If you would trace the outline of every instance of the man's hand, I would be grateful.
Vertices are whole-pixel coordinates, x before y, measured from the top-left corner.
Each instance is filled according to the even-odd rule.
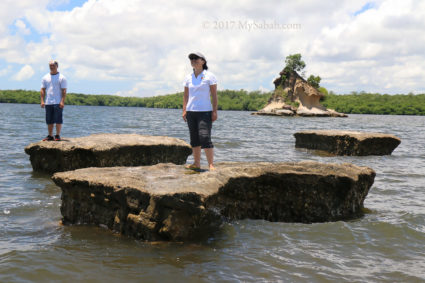
[[[187,115],[186,111],[183,111],[182,117],[185,122],[187,122],[186,115]]]
[[[45,103],[43,101],[41,104],[41,108],[45,108]]]
[[[63,109],[64,107],[64,103],[62,100],[59,104],[59,107]]]

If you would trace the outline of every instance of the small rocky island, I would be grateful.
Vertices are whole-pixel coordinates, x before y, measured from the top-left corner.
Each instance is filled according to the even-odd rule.
[[[360,167],[350,164],[327,164],[315,162],[281,163],[271,163],[261,162],[243,163],[217,163],[217,170],[199,173],[186,169],[181,165],[169,164],[159,164],[151,166],[129,167],[88,168],[54,174],[52,179],[62,190],[62,200],[61,211],[64,224],[73,223],[101,225],[120,233],[144,240],[169,240],[174,241],[198,238],[216,232],[224,220],[242,219],[246,218],[276,221],[310,223],[351,219],[362,215],[363,203],[374,180],[375,172],[367,167]]]
[[[159,163],[165,163],[169,162],[177,164],[184,164],[189,156],[192,152],[190,145],[184,141],[176,138],[161,136],[147,136],[135,134],[94,134],[86,137],[70,138],[66,138],[59,142],[51,141],[41,141],[36,143],[32,143],[25,148],[25,152],[30,156],[30,160],[34,171],[40,171],[50,173],[72,170],[81,168],[94,167],[131,166],[151,165]]]
[[[380,133],[334,130],[313,130],[311,131],[303,131],[295,133],[294,136],[296,140],[295,147],[326,151],[336,155],[360,156],[373,155],[390,155],[393,151],[401,142],[399,138],[393,135]]]
[[[252,115],[283,116],[332,117],[347,117],[347,115],[331,109],[327,109],[320,104],[320,99],[325,95],[319,91],[319,85],[317,81],[312,85],[299,75],[296,70],[300,70],[305,67],[305,63],[301,59],[301,55],[295,54],[287,57],[287,64],[283,70],[279,73],[279,77],[274,80],[275,89],[266,106],[257,112],[252,113]],[[311,76],[313,77],[312,83],[314,82],[314,78],[318,78],[320,82],[320,77]]]

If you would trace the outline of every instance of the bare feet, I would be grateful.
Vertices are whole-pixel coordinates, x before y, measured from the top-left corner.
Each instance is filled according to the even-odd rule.
[[[209,167],[210,172],[211,171],[215,171],[216,169],[213,164],[210,164]]]

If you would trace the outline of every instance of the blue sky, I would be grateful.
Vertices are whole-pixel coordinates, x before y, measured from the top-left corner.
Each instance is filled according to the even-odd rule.
[[[337,93],[349,93],[353,91],[362,91],[386,93],[425,93],[425,85],[423,74],[425,67],[425,1],[414,0],[338,1],[325,0],[316,2],[271,0],[267,1],[245,0],[200,2],[193,0],[174,2],[162,0],[89,0],[85,1],[47,0],[32,1],[26,0],[0,2],[0,89],[39,89],[41,77],[48,72],[48,61],[53,58],[59,61],[59,69],[68,79],[70,92],[93,94],[114,94],[124,96],[154,96],[182,91],[181,81],[191,70],[187,54],[194,51],[200,51],[206,55],[210,69],[217,77],[219,89],[273,90],[273,81],[284,66],[285,57],[291,54],[301,53],[306,64],[305,75],[319,75],[322,79],[321,85]],[[253,28],[248,29],[243,23],[249,23]]]
[[[373,2],[369,2],[365,4],[359,9],[360,10],[354,12],[354,16],[356,16],[362,13],[363,13],[368,10],[374,8],[374,4]]]
[[[51,1],[46,5],[47,10],[52,11],[70,11],[74,8],[76,7],[80,7],[88,0],[67,0],[63,1]]]

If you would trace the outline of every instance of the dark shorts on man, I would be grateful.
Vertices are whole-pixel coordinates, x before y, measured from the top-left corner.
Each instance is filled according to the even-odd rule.
[[[46,117],[46,124],[62,124],[63,122],[63,108],[61,108],[60,109],[59,104],[55,104],[51,105],[45,105]]]
[[[201,146],[201,148],[213,148],[213,145],[211,141],[212,116],[212,111],[187,111],[186,118],[189,129],[190,135],[190,143],[192,147],[196,147]]]

